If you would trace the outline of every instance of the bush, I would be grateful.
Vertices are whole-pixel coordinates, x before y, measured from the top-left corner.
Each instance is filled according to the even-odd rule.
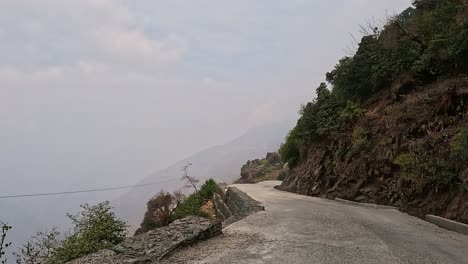
[[[195,216],[208,217],[208,215],[200,210],[203,204],[203,201],[198,193],[193,193],[184,199],[175,210],[172,218],[175,220],[176,219],[180,219],[189,216]]]
[[[214,194],[216,193],[220,193],[220,188],[216,182],[216,181],[212,179],[208,179],[201,187],[199,191],[200,196],[203,201],[211,200],[212,199]]]
[[[467,162],[468,160],[468,129],[466,128],[460,132],[452,143],[451,146],[454,160],[455,159],[461,163]]]
[[[75,215],[67,214],[74,226],[72,234],[65,238],[55,250],[48,263],[65,263],[69,261],[94,252],[111,247],[123,241],[126,236],[126,223],[117,219],[108,202],[104,202],[94,206],[91,206],[87,204],[81,205],[82,211]]]
[[[5,249],[11,246],[11,242],[7,242],[6,240],[8,232],[12,227],[6,223],[0,222],[0,229],[1,227],[0,234],[0,262],[1,264],[5,264],[7,262],[7,258],[5,256],[6,254]]]
[[[359,126],[356,126],[353,131],[352,136],[352,141],[351,146],[349,150],[346,155],[346,158],[349,159],[368,150],[371,146],[371,143],[369,137],[370,137],[370,133],[364,128]],[[345,152],[344,147],[341,151]],[[345,153],[341,153],[339,154],[343,154]]]
[[[220,192],[220,189],[218,185],[213,179],[209,179],[201,186],[199,191],[190,195],[183,200],[177,207],[174,211],[173,219],[180,219],[189,216],[194,215],[192,216],[210,217],[206,213],[201,210],[202,205],[207,201],[212,199],[214,193]]]
[[[172,215],[177,207],[183,199],[183,194],[180,192],[176,192],[172,194],[162,191],[147,202],[147,210],[144,216],[142,223],[140,224],[140,228],[136,231],[135,235],[141,234],[153,229],[169,225],[172,221]]]
[[[55,229],[51,229],[53,230],[43,232],[39,232],[35,235],[30,238],[32,239],[18,249],[20,251],[13,254],[16,256],[16,264],[37,264],[46,263],[50,262],[52,257],[55,252],[56,248],[60,246],[61,242],[60,233]]]
[[[412,153],[403,153],[397,156],[395,160],[394,161],[395,164],[399,165],[400,169],[400,175],[403,179],[408,181],[414,179],[417,175],[417,167],[420,166],[420,165],[422,161],[420,157],[415,153],[410,152]]]
[[[414,181],[418,177],[434,183],[436,188],[436,192],[440,189],[450,189],[461,182],[459,176],[458,178],[459,171],[453,158],[434,156],[427,154],[423,154],[412,152],[399,154],[394,161],[395,164],[399,165],[400,169],[399,175],[406,181]]]

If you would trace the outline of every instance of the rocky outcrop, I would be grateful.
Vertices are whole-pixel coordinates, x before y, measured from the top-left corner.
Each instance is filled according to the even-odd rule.
[[[228,188],[226,195],[226,202],[231,212],[235,215],[241,216],[245,216],[256,212],[264,210],[264,207],[257,201],[253,199],[245,193],[241,191],[237,188],[232,186]]]
[[[333,134],[314,144],[309,148],[307,156],[291,173],[283,182],[280,189],[308,195],[342,199],[400,207],[402,211],[421,217],[432,214],[458,221],[468,223],[468,167],[467,160],[459,162],[454,166],[454,159],[461,159],[461,153],[467,153],[467,143],[460,140],[461,135],[466,135],[468,120],[468,79],[452,80],[440,81],[424,87],[412,87],[411,92],[404,88],[384,90],[364,103],[365,114],[354,121],[339,128]]]
[[[192,216],[180,220],[176,220],[168,226],[156,229],[143,234],[128,238],[118,245],[110,249],[100,251],[96,253],[68,262],[71,264],[109,264],[132,263],[136,264],[147,263],[155,263],[169,254],[179,247],[188,245],[220,235],[222,231],[220,222],[214,222],[208,219],[199,217]]]
[[[221,188],[222,192],[220,193],[215,193],[212,200],[216,213],[217,219],[223,221],[223,225],[228,225],[241,219],[253,213],[264,210],[264,207],[258,202],[250,197],[245,193],[241,191],[237,188],[233,186],[230,186],[226,188]]]
[[[213,203],[216,215],[216,216],[219,220],[224,221],[228,219],[232,216],[232,212],[231,211],[225,202],[225,200],[219,194],[215,193],[213,197]]]
[[[242,166],[241,171],[241,178],[235,182],[238,183],[256,183],[261,181],[272,180],[277,180],[280,176],[281,173],[285,173],[287,171],[283,169],[284,165],[281,161],[280,156],[274,152],[267,153],[266,158],[262,159],[249,160],[246,164]]]

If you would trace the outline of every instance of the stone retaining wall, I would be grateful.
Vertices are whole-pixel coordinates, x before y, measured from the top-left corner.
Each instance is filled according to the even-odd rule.
[[[226,193],[226,203],[230,210],[234,215],[249,215],[249,214],[264,210],[264,207],[260,205],[260,203],[250,197],[245,193],[241,191],[238,188],[230,186]]]

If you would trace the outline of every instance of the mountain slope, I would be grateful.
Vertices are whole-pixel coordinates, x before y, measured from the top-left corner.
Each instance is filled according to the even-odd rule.
[[[412,7],[390,18],[382,28],[372,27],[366,31],[354,56],[342,58],[332,71],[325,75],[331,89],[323,82],[317,89],[317,98],[303,107],[301,117],[279,151],[283,159],[294,169],[282,184],[281,189],[306,194],[332,198],[338,197],[352,200],[397,206],[404,211],[422,217],[429,213],[468,223],[468,76],[468,0],[416,0]]]
[[[190,168],[190,174],[202,180],[212,178],[220,182],[232,182],[240,177],[240,167],[248,160],[264,156],[264,153],[276,150],[283,139],[291,124],[287,123],[278,123],[257,127],[250,130],[240,137],[222,145],[213,147],[200,152],[180,161],[165,169],[146,177],[140,184],[155,182],[168,179],[172,180],[153,187],[134,189],[114,201],[118,213],[133,226],[138,225],[143,215],[146,208],[146,202],[161,189],[171,191],[182,188],[183,184],[180,180],[182,173],[181,168],[188,163],[194,164]]]
[[[468,122],[466,115],[468,108],[468,81],[446,80],[427,86],[419,87],[399,102],[392,102],[390,89],[382,93],[375,102],[368,105],[364,115],[351,124],[346,125],[325,139],[312,145],[309,149],[306,160],[298,165],[282,184],[281,189],[314,196],[337,197],[351,200],[396,206],[409,213],[423,217],[428,213],[434,214],[468,223],[468,166],[464,165],[460,175],[450,167],[450,162],[465,154],[455,154],[458,147],[467,148],[461,139],[468,136],[465,126]]]

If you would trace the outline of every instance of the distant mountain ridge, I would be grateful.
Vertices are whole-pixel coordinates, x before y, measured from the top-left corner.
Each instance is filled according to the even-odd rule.
[[[241,136],[222,145],[215,146],[201,151],[143,179],[140,184],[156,182],[168,179],[172,181],[163,183],[154,187],[137,188],[131,190],[117,199],[113,201],[115,207],[118,214],[123,218],[128,221],[131,226],[138,225],[143,215],[146,208],[146,202],[154,195],[161,190],[171,191],[182,188],[183,184],[180,180],[181,174],[181,168],[188,163],[194,164],[190,168],[190,174],[202,180],[213,178],[220,182],[225,182],[229,183],[234,181],[240,177],[240,170],[242,166],[247,160],[264,157],[266,153],[277,150],[282,141],[289,130],[294,124],[286,122],[284,123],[277,123],[259,126],[251,129]]]

